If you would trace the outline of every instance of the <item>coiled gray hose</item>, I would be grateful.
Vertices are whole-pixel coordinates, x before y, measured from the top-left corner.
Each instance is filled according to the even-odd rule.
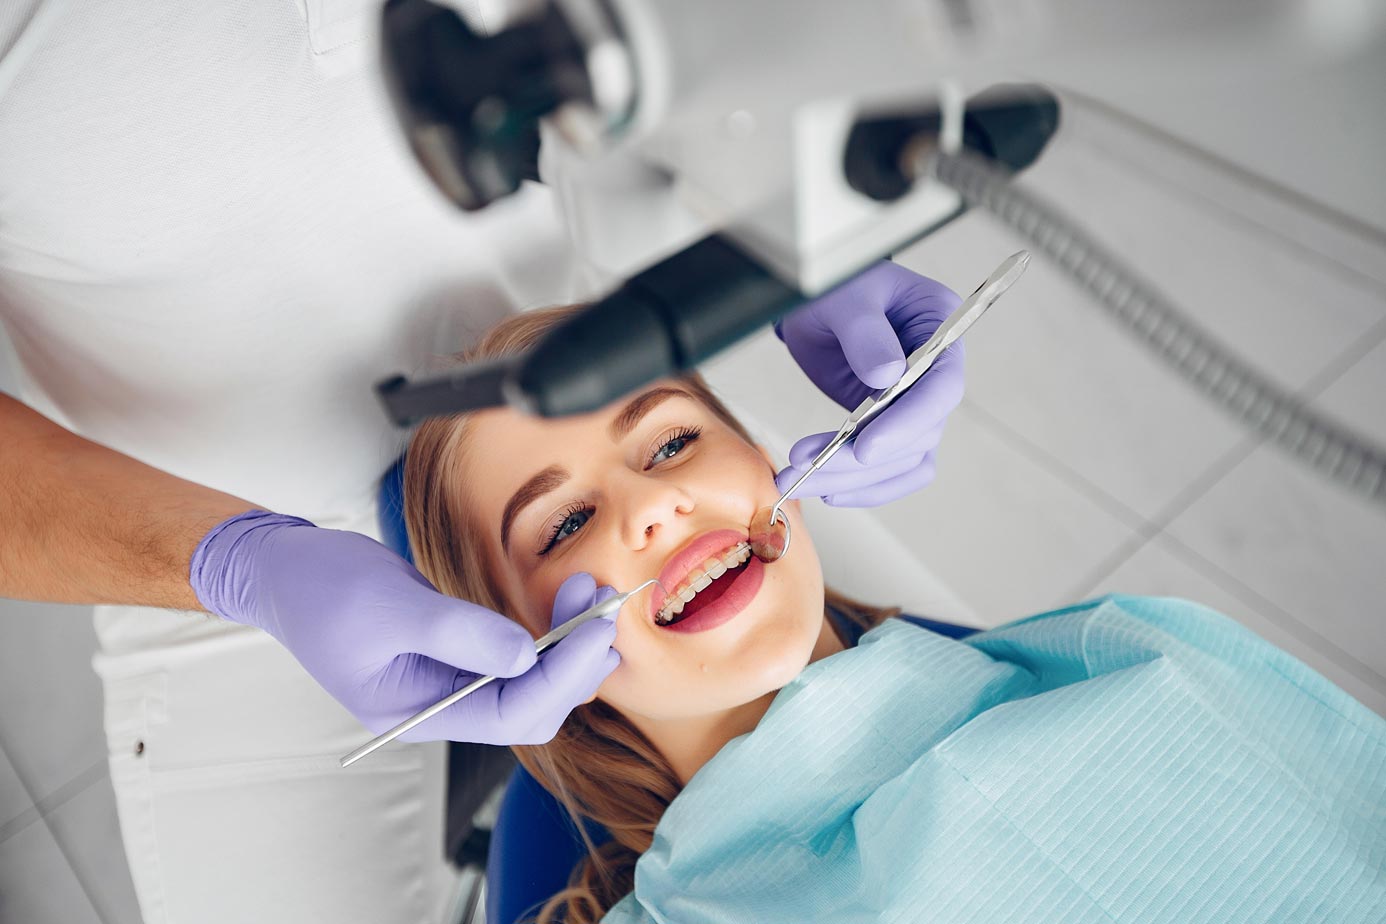
[[[1378,502],[1386,503],[1386,453],[1364,438],[1327,419],[1245,363],[1175,307],[1172,302],[1130,270],[1055,207],[1012,183],[1010,172],[968,151],[948,155],[935,150],[925,153],[927,172],[959,193],[967,204],[985,209],[1025,237],[1062,268],[1138,338],[1190,382],[1243,423],[1331,479]]]

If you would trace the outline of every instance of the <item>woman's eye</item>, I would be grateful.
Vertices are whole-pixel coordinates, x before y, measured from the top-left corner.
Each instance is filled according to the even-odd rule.
[[[683,450],[700,436],[700,428],[693,428],[680,430],[658,448],[649,460],[650,466],[673,457]]]
[[[546,554],[558,544],[582,528],[591,517],[594,511],[589,506],[580,509],[569,511],[565,517],[555,525],[547,543],[540,554]]]
[[[656,453],[656,459],[666,459],[674,456],[687,445],[687,440],[683,438],[676,438],[665,443]]]

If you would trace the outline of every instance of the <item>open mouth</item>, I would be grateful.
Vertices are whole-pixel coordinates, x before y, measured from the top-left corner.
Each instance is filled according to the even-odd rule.
[[[656,625],[671,626],[695,615],[719,600],[747,566],[751,555],[749,544],[743,540],[707,558],[690,572],[671,592],[655,615]]]

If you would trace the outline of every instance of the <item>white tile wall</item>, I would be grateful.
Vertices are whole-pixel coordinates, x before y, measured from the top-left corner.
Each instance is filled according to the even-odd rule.
[[[1169,533],[1207,561],[1269,599],[1310,628],[1375,671],[1380,683],[1386,676],[1386,624],[1381,613],[1386,594],[1386,506],[1372,506],[1313,475],[1275,450],[1258,448],[1169,526]]]
[[[109,776],[103,771],[96,780],[49,813],[45,818],[55,840],[60,846],[103,924],[139,924],[141,918],[132,880],[121,844],[114,795]]]
[[[1173,181],[1151,182],[1151,176],[1178,175],[1187,157],[1181,149],[1165,145],[1125,146],[1112,151],[1088,139],[1112,123],[1078,108],[1073,129],[1025,178],[1025,182],[1058,204],[1082,202],[1080,221],[1106,245],[1133,260],[1144,276],[1191,313],[1208,330],[1289,387],[1299,386],[1342,354],[1346,346],[1386,315],[1380,281],[1343,272],[1339,261],[1330,261],[1279,226],[1266,226],[1229,211],[1223,203],[1182,189]]]
[[[1381,338],[1371,350],[1327,386],[1318,398],[1317,403],[1328,413],[1344,424],[1351,426],[1380,445],[1386,445],[1386,326],[1382,327]]]
[[[6,835],[15,831],[23,824],[23,816],[32,813],[33,801],[3,750],[0,750],[0,841]]]
[[[6,600],[0,612],[0,702],[12,705],[0,710],[0,737],[15,768],[31,788],[32,798],[41,801],[92,765],[105,763],[106,753],[102,722],[100,685],[89,663],[96,645],[90,607],[60,606]]]
[[[43,821],[35,821],[0,843],[0,924],[103,924],[63,853]]]
[[[1136,519],[1118,512],[1026,452],[1025,448],[966,404],[952,415],[939,457],[937,479],[928,491],[879,509],[877,519],[976,610],[983,625],[992,625],[1066,603],[1068,590],[1119,545],[1135,536]]]

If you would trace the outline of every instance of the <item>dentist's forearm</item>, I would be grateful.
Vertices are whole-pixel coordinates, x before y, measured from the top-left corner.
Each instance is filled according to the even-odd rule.
[[[189,561],[199,541],[217,523],[256,506],[252,503],[176,477],[69,432],[13,398],[0,393],[0,597],[56,602],[128,604],[183,609],[202,609],[189,584]]]

